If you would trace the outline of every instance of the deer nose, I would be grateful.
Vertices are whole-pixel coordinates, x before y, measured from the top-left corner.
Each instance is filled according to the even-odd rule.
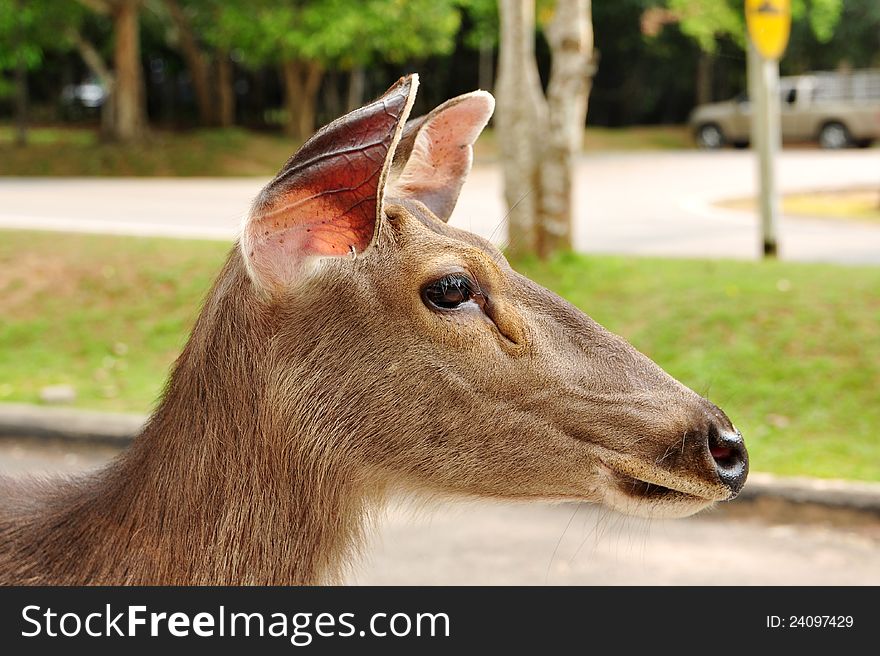
[[[746,480],[749,467],[747,451],[741,433],[735,429],[729,430],[714,425],[709,429],[708,442],[708,448],[711,456],[714,461],[719,478],[732,492],[731,498],[735,497],[741,490]]]

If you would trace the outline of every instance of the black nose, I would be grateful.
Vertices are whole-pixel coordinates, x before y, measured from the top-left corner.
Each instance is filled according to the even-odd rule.
[[[715,464],[718,475],[723,484],[730,488],[733,494],[731,499],[740,492],[746,480],[749,467],[747,451],[741,434],[737,431],[729,431],[714,426],[709,430],[708,447]]]

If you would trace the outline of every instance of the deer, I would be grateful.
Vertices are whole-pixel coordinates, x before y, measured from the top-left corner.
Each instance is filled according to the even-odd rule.
[[[719,408],[670,376],[651,360],[566,301],[513,270],[502,252],[485,239],[447,224],[473,162],[473,145],[495,109],[491,94],[478,90],[447,101],[420,118],[409,119],[419,81],[415,73],[400,79],[378,99],[326,125],[302,145],[258,195],[174,365],[160,402],[130,446],[105,467],[66,479],[0,479],[0,583],[18,585],[287,585],[340,583],[363,552],[379,512],[394,494],[555,502],[592,502],[629,514],[650,517],[683,517],[738,495],[748,474],[748,457],[741,434]]]

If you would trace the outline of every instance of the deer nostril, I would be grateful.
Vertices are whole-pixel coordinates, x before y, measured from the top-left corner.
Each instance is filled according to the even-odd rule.
[[[745,482],[748,472],[748,455],[741,434],[737,431],[723,431],[713,427],[709,432],[708,443],[708,449],[715,463],[717,473],[722,483],[731,489],[733,496],[739,493]]]
[[[726,465],[734,455],[734,452],[731,448],[715,446],[710,448],[710,453],[715,461],[720,464]]]

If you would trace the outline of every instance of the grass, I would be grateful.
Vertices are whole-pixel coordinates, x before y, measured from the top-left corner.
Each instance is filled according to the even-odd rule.
[[[278,133],[249,131],[242,129],[209,129],[180,132],[154,130],[144,143],[128,146],[102,142],[95,130],[89,128],[39,127],[29,130],[30,142],[25,148],[13,146],[14,130],[10,125],[0,125],[0,175],[31,176],[210,176],[273,175],[284,161],[295,151],[298,144]],[[586,151],[687,148],[692,147],[687,127],[659,126],[620,129],[587,128],[584,145]],[[477,161],[490,161],[498,158],[495,134],[488,129],[476,144]]]
[[[279,134],[255,132],[241,129],[208,129],[183,132],[153,131],[148,139],[141,144],[127,145],[102,142],[94,130],[81,128],[35,128],[30,131],[30,143],[24,147],[13,146],[13,130],[7,126],[0,126],[0,175],[31,176],[213,176],[273,175],[299,145]]]
[[[78,405],[109,410],[146,411],[158,395],[169,366],[183,346],[200,304],[229,247],[224,243],[111,237],[89,235],[3,231],[0,240],[0,401],[37,402],[40,388],[53,384],[70,384],[77,390]]]
[[[676,377],[722,406],[747,437],[754,469],[781,474],[880,480],[880,293],[880,268],[808,264],[597,257],[567,254],[545,263],[529,259],[514,264],[523,272],[566,297],[610,329],[623,335]],[[228,245],[208,242],[8,231],[0,233],[0,401],[36,402],[41,386],[65,383],[78,389],[78,405],[110,410],[147,411],[160,391],[168,368],[184,343],[200,303],[225,256]]]
[[[836,218],[848,218],[880,222],[880,186],[873,189],[861,189],[826,191],[819,191],[810,193],[794,194],[784,197],[783,206],[785,212],[792,215]]]
[[[645,151],[694,149],[693,135],[687,126],[671,125],[661,126],[636,126],[624,128],[587,127],[584,134],[583,153],[629,151]],[[495,131],[489,127],[482,134],[475,147],[475,160],[480,161],[495,160],[499,157]]]
[[[782,210],[785,215],[821,218],[837,218],[876,222],[880,222],[880,187],[816,191],[786,195],[782,199]],[[746,210],[755,210],[757,204],[752,197],[721,202],[722,206]]]
[[[686,125],[667,125],[663,126],[636,126],[628,128],[609,128],[595,127],[587,128],[584,140],[584,148],[585,152],[598,151],[646,150],[670,150],[693,149],[694,143],[691,130]]]

